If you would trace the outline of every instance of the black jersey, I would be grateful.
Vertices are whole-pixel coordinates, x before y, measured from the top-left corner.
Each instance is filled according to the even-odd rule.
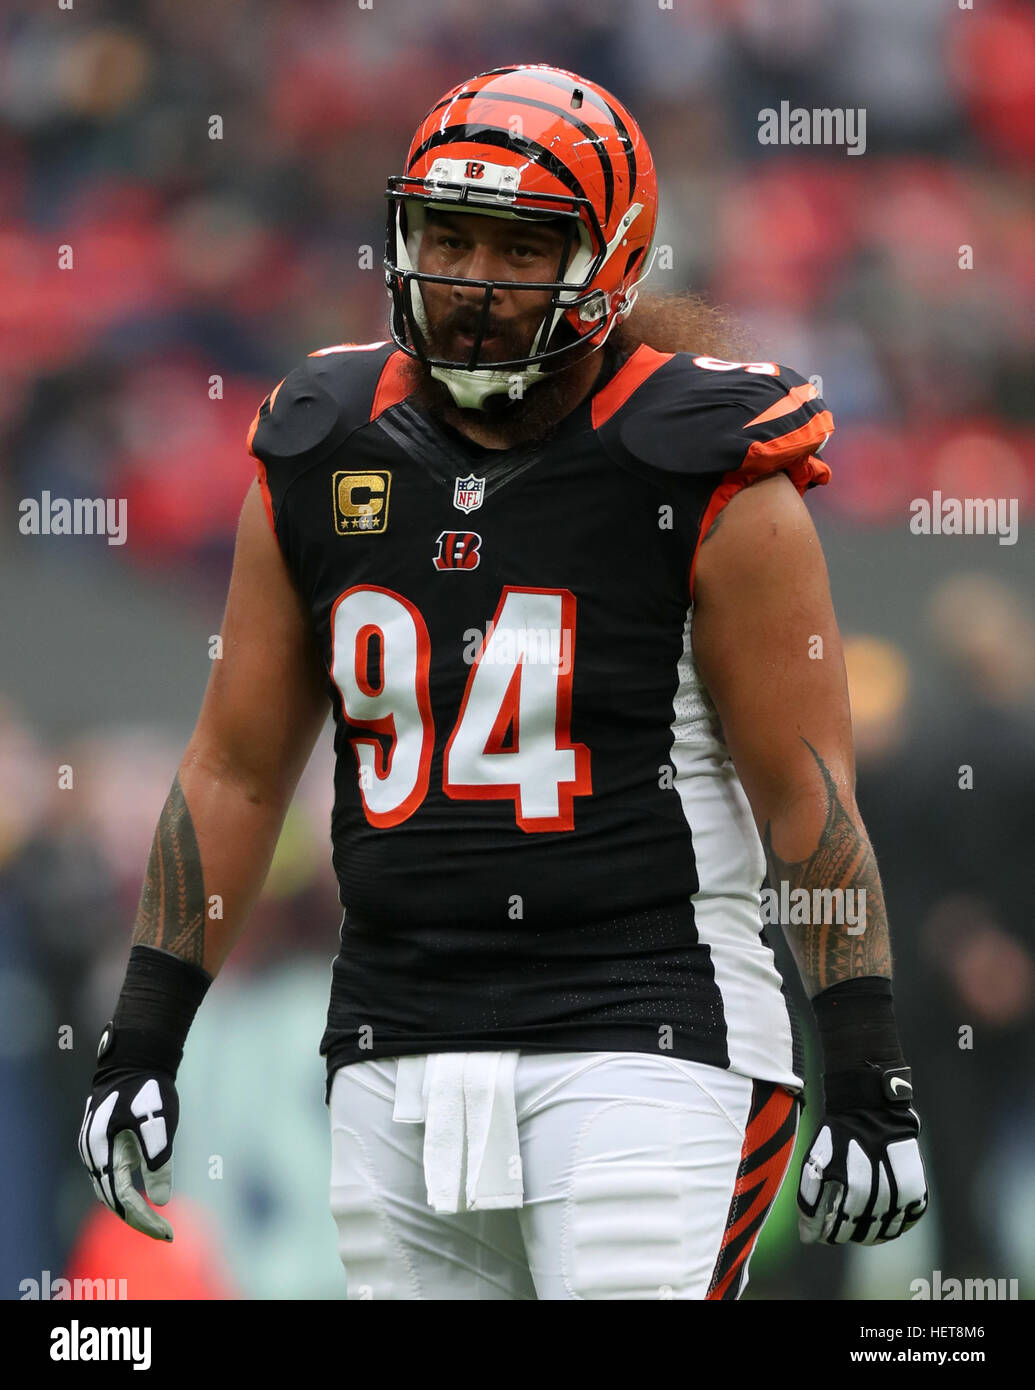
[[[248,436],[272,526],[312,620],[326,670],[336,729],[332,857],[344,910],[323,1051],[329,1068],[377,1057],[450,1050],[659,1050],[798,1088],[803,1083],[787,1005],[759,915],[765,861],[747,801],[692,660],[693,567],[702,535],[735,492],[766,472],[785,470],[801,492],[830,476],[817,454],[834,425],[813,384],[776,363],[738,364],[641,346],[625,359],[610,349],[595,390],[544,441],[503,451],[483,450],[406,398],[403,355],[389,343],[332,347],[310,355],[262,404]]]

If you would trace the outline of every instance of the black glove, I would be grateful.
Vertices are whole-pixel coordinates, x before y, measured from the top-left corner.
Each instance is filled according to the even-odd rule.
[[[90,1173],[97,1196],[132,1227],[155,1238],[172,1241],[174,1231],[167,1220],[148,1206],[134,1185],[134,1178],[141,1168],[146,1197],[159,1205],[167,1204],[172,1191],[172,1147],[178,1120],[179,1104],[173,1076],[166,1072],[122,1067],[116,1069],[98,1067],[79,1135],[79,1152]],[[97,1056],[102,1060],[114,1045],[114,1027],[110,1023],[103,1032]]]
[[[802,1167],[798,1196],[800,1238],[804,1242],[879,1244],[897,1238],[918,1222],[929,1204],[926,1177],[918,1143],[920,1120],[912,1105],[911,1068],[904,1066],[882,1068],[872,1065],[866,1069],[836,1073],[825,1078],[826,1110]]]
[[[159,1205],[167,1204],[172,1190],[172,1148],[180,1111],[175,1080],[188,1030],[212,979],[203,969],[161,949],[139,944],[131,950],[126,976],[113,1021],[105,1027],[98,1049],[98,1062],[79,1134],[79,1151],[100,1200],[131,1226],[155,1239],[173,1240],[171,1224],[149,1206],[140,1192]]]

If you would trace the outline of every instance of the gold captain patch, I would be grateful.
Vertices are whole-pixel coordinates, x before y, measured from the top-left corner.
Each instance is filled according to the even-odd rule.
[[[337,472],[333,475],[333,501],[336,532],[341,535],[379,534],[386,530],[391,476],[389,470],[363,473]]]

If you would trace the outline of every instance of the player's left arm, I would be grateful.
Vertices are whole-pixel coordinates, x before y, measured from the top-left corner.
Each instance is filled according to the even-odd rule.
[[[787,476],[777,472],[734,495],[701,545],[696,568],[693,647],[696,664],[720,715],[726,743],[750,803],[761,836],[773,888],[837,889],[864,892],[864,930],[851,934],[842,926],[822,922],[785,928],[809,998],[839,981],[872,976],[891,978],[891,956],[884,900],[874,856],[855,799],[855,774],[847,680],[823,553],[807,508]]]
[[[824,1050],[826,1114],[804,1169],[799,1194],[802,1238],[870,1243],[890,1239],[912,1226],[926,1208],[926,1185],[915,1137],[919,1128],[893,1015],[888,922],[875,858],[856,803],[850,709],[843,656],[820,543],[803,500],[788,476],[778,472],[733,495],[699,548],[694,592],[693,647],[695,661],[722,723],[724,738],[751,807],[764,847],[772,889],[806,889],[809,903],[825,904],[816,921],[783,927],[815,1011]],[[859,916],[831,911],[838,899],[815,895],[816,890],[852,890]]]

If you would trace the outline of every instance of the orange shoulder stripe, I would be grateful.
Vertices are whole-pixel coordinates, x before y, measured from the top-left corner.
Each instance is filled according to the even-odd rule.
[[[311,352],[307,356],[321,356],[341,352],[374,351],[388,344],[389,340],[380,340],[378,341],[364,344],[346,343],[330,346]]]
[[[661,353],[645,344],[641,344],[605,387],[595,395],[592,402],[591,419],[593,429],[598,429],[621,408],[645,380],[675,355],[671,353]]]
[[[787,394],[742,427],[747,428],[794,412],[805,402],[818,396],[818,391],[814,383],[805,383],[799,386],[793,386]]]
[[[790,458],[820,448],[826,439],[835,429],[832,413],[828,409],[812,417],[796,430],[771,440],[752,442],[740,469],[753,477],[774,469],[779,459],[786,457]],[[829,468],[822,463],[823,482],[828,481],[830,474]]]
[[[387,409],[405,399],[411,388],[411,378],[407,366],[407,355],[399,349],[391,354],[383,366],[375,391],[369,419],[373,421]]]

